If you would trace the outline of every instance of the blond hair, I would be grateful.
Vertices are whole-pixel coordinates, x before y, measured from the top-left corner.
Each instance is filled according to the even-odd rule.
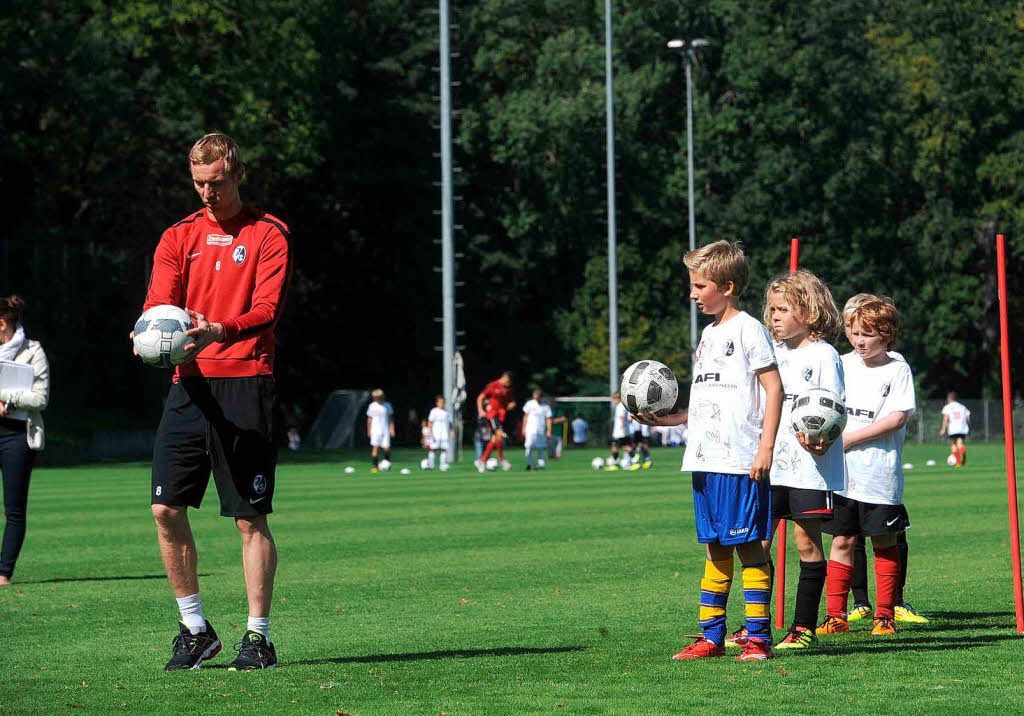
[[[371,392],[371,398],[375,401],[381,401],[384,397],[384,391],[379,388],[375,389]]]
[[[844,318],[853,312],[860,305],[869,300],[875,300],[879,299],[876,295],[867,293],[858,293],[848,299],[845,304],[843,310],[843,314]]]
[[[731,242],[720,240],[684,254],[683,262],[689,270],[700,274],[721,288],[731,281],[733,285],[733,296],[739,297],[747,285],[749,273],[748,261],[739,242]]]
[[[875,297],[865,301],[855,308],[846,318],[846,324],[851,327],[854,322],[861,324],[862,328],[878,333],[885,340],[887,349],[891,349],[894,345],[899,334],[901,326],[901,317],[892,299],[885,297]]]
[[[214,132],[205,135],[193,145],[189,153],[189,160],[191,164],[210,164],[222,158],[225,163],[225,170],[229,175],[240,176],[244,171],[244,165],[242,160],[240,146],[234,139],[223,133]]]
[[[765,290],[763,316],[764,324],[771,329],[770,297],[772,293],[782,293],[788,306],[798,321],[807,327],[812,337],[816,339],[822,338],[833,339],[840,333],[843,323],[833,297],[827,285],[818,277],[808,270],[801,269],[789,274],[780,274],[772,279]]]

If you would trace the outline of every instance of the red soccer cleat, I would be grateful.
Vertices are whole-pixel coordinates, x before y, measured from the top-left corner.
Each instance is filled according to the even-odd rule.
[[[748,639],[743,651],[736,659],[742,662],[767,660],[774,657],[774,652],[771,645],[759,639]]]
[[[702,636],[695,636],[687,635],[696,640],[694,642],[681,651],[670,657],[675,660],[680,660],[704,658],[720,657],[725,655],[725,649],[721,646],[717,645],[713,642],[709,641]]]

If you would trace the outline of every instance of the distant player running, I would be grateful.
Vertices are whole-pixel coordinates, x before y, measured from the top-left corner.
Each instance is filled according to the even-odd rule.
[[[826,585],[826,619],[817,630],[817,634],[837,634],[849,631],[846,607],[854,571],[854,548],[858,535],[870,536],[875,556],[876,606],[872,635],[895,635],[896,592],[901,578],[897,535],[909,526],[909,518],[903,503],[902,451],[908,418],[916,409],[913,377],[907,362],[893,359],[888,353],[899,333],[900,315],[890,299],[871,299],[861,304],[846,318],[855,352],[842,357],[847,389],[848,424],[843,436],[847,474],[847,487],[835,495],[833,517],[823,525],[823,530],[833,535]]]
[[[481,457],[474,461],[474,465],[482,475],[485,471],[485,464],[496,447],[502,469],[508,471],[512,466],[505,458],[504,452],[505,426],[507,412],[516,406],[512,391],[512,375],[510,371],[504,371],[499,378],[487,384],[476,399],[479,421],[487,425],[491,431],[491,437],[487,444]]]
[[[967,451],[966,444],[966,439],[970,429],[970,410],[958,401],[958,394],[951,390],[947,395],[946,404],[942,409],[942,422],[938,435],[948,435],[950,442],[951,454],[955,460],[955,467],[960,468],[965,464]]]
[[[440,471],[448,471],[448,462],[447,453],[450,445],[449,441],[454,439],[454,432],[452,422],[452,417],[445,408],[445,398],[439,394],[435,399],[435,406],[431,409],[427,420],[429,431],[427,464],[429,469],[434,469],[436,462],[435,453],[440,452]]]
[[[549,405],[542,401],[542,391],[535,389],[532,393],[532,397],[523,407],[523,411],[526,416],[523,429],[526,458],[526,470],[545,468],[544,458],[545,450],[552,431],[552,411]]]
[[[395,434],[395,430],[392,412],[384,399],[384,391],[378,388],[371,392],[371,401],[366,410],[367,422],[366,427],[371,447],[371,473],[377,474],[380,469],[381,455],[386,460],[390,461],[391,449],[391,441]]]

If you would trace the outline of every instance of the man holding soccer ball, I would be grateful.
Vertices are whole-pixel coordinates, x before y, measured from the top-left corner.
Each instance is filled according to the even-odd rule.
[[[152,275],[144,308],[165,304],[184,307],[195,324],[185,349],[195,356],[176,368],[154,446],[151,500],[163,562],[181,613],[181,623],[166,670],[196,669],[221,650],[221,641],[204,615],[197,574],[197,552],[188,517],[188,507],[199,508],[212,471],[220,499],[221,515],[233,518],[240,534],[248,604],[248,626],[231,669],[243,670],[271,668],[277,665],[276,652],[269,635],[269,618],[277,560],[276,548],[268,523],[275,483],[276,449],[271,435],[274,400],[274,330],[283,310],[292,270],[287,227],[277,218],[243,204],[238,191],[244,172],[239,145],[225,134],[212,133],[199,140],[189,152],[192,182],[204,206],[166,230],[155,251]]]

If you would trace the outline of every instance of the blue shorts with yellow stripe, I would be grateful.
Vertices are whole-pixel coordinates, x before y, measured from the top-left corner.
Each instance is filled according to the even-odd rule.
[[[771,534],[771,509],[769,483],[768,478],[757,482],[745,474],[729,474],[702,472],[693,472],[692,477],[693,495],[698,543],[717,543],[727,546],[769,539]]]

